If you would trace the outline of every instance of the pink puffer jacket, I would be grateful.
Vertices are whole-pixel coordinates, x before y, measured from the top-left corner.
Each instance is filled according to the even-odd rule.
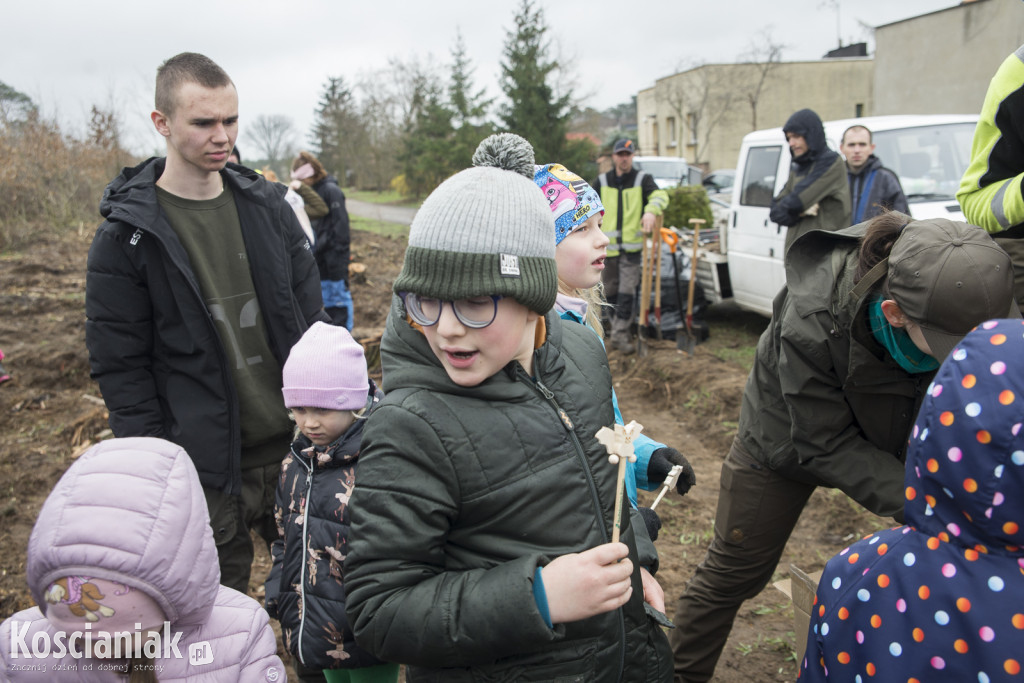
[[[255,600],[219,584],[218,560],[203,491],[189,455],[178,446],[159,438],[111,439],[92,448],[68,468],[43,505],[28,543],[27,580],[37,605],[45,606],[45,591],[58,579],[71,575],[103,579],[128,586],[151,597],[167,617],[172,645],[165,640],[159,657],[152,660],[159,681],[284,683],[287,679],[265,611]],[[56,645],[58,630],[37,607],[17,613],[0,625],[0,681],[61,681],[118,682],[127,680],[123,660],[65,656],[32,656],[33,646],[40,653],[46,644]]]

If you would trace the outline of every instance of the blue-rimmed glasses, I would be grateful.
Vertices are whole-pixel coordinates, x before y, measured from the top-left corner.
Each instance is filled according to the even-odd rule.
[[[402,292],[400,296],[411,319],[419,325],[428,327],[435,325],[439,321],[444,304],[450,304],[455,315],[461,324],[469,328],[478,329],[486,327],[492,323],[496,316],[498,301],[502,299],[502,295],[491,295],[471,297],[452,301],[429,297],[411,292]]]

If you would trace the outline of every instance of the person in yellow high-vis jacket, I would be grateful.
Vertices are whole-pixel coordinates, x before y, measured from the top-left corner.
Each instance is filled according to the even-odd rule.
[[[654,230],[656,217],[667,208],[669,201],[667,191],[660,189],[651,174],[633,168],[634,141],[620,138],[613,146],[614,169],[600,175],[592,184],[599,193],[606,212],[602,229],[609,236],[603,281],[607,300],[613,307],[611,314],[611,342],[614,347],[625,353],[634,352],[630,329],[634,314],[634,300],[641,273],[641,257],[643,238]]]
[[[1012,258],[1015,276],[1015,296],[1019,305],[1024,299],[1024,44],[1004,60],[990,82],[973,139],[971,161],[961,180],[957,197],[967,221],[985,229]]]

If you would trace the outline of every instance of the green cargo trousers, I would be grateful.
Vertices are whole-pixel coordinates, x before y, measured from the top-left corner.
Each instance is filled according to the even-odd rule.
[[[744,601],[755,596],[767,586],[803,509],[816,487],[781,476],[761,464],[740,448],[735,440],[723,464],[713,539],[704,558],[676,605],[673,620],[677,628],[670,632],[676,683],[706,682],[712,678],[716,665],[729,636],[736,614]],[[797,639],[807,634],[796,634]]]

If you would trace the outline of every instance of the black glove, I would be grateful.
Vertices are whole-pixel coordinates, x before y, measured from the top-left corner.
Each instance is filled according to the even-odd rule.
[[[683,468],[677,481],[676,490],[680,495],[685,495],[696,482],[694,470],[686,458],[675,449],[668,447],[662,447],[653,452],[649,461],[647,472],[647,478],[650,483],[659,485],[663,483],[674,465],[679,465]]]
[[[638,507],[637,510],[642,518],[652,543],[656,541],[662,524],[660,518],[654,509],[646,507]]]

